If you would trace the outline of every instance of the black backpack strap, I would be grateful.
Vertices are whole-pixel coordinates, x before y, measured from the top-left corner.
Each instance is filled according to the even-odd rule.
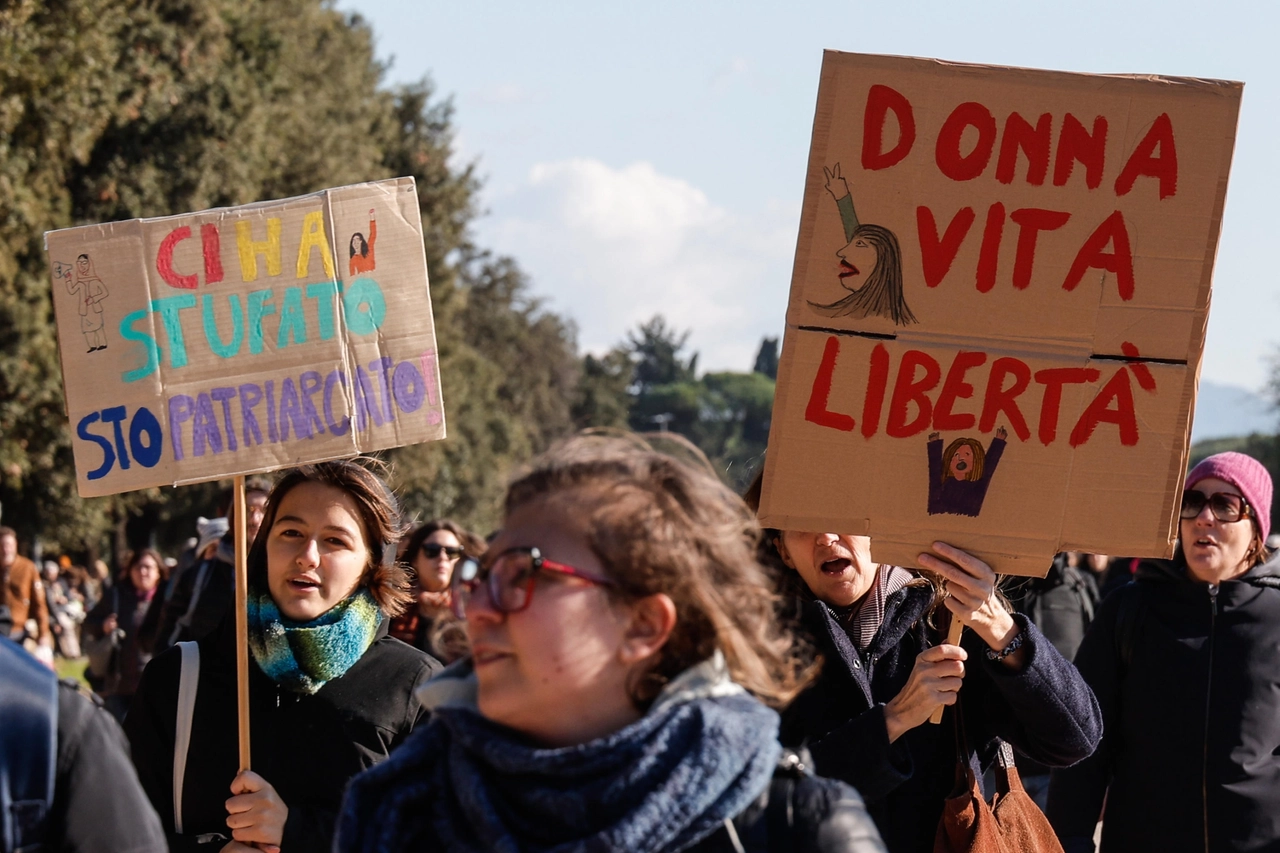
[[[53,800],[56,774],[58,696],[56,675],[7,638],[0,639],[0,746],[0,848],[9,853],[40,850]]]

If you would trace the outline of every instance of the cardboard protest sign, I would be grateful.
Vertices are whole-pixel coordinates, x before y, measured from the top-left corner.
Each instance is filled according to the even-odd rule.
[[[1242,85],[1210,80],[1072,74],[827,52],[824,57],[761,503],[761,520],[769,527],[872,535],[875,559],[909,566],[937,539],[982,555],[1000,572],[1043,575],[1054,552],[1065,549],[1129,555],[1171,556],[1209,303],[1211,272],[1219,234]]]
[[[160,485],[215,479],[442,438],[445,426],[418,201],[412,177],[327,190],[313,195],[169,217],[85,226],[46,233],[66,397],[80,494],[89,497]]]

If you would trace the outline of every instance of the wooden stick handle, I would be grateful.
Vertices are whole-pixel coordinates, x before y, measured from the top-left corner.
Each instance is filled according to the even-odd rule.
[[[950,621],[946,643],[951,645],[955,645],[959,643],[964,628],[963,623],[952,614]],[[939,706],[929,718],[929,722],[933,724],[938,724],[941,720],[946,706]]]
[[[234,495],[235,580],[237,700],[239,735],[239,766],[241,771],[249,770],[251,765],[249,699],[249,667],[247,597],[247,514],[245,484],[245,476],[235,476]]]

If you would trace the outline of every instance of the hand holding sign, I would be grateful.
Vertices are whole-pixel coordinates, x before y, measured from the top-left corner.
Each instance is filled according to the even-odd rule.
[[[928,553],[919,554],[919,562],[922,567],[944,578],[946,595],[943,603],[955,619],[965,626],[973,629],[993,651],[1000,651],[1006,647],[1019,630],[1008,610],[1004,607],[997,592],[997,576],[987,563],[967,552],[941,542],[935,542],[932,549],[945,560]],[[1015,667],[1021,662],[1016,652],[1005,659],[1008,666]]]
[[[885,706],[885,719],[890,743],[894,742],[905,732],[922,724],[940,707],[954,704],[963,682],[967,652],[956,644],[944,644],[927,649],[919,654],[906,684],[898,695]]]
[[[231,830],[235,841],[252,844],[261,849],[274,846],[278,852],[289,810],[272,785],[253,771],[241,771],[234,779],[231,785],[232,797],[225,802],[228,813],[227,825]]]

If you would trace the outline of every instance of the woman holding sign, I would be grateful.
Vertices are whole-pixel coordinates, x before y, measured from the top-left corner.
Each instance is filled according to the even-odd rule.
[[[164,822],[172,851],[217,849],[231,853],[274,847],[291,851],[329,851],[339,801],[349,777],[385,758],[425,714],[414,692],[439,665],[433,659],[386,635],[389,617],[399,613],[410,599],[405,569],[394,560],[402,527],[397,500],[379,477],[354,461],[336,461],[301,467],[285,474],[268,499],[261,528],[248,553],[248,594],[252,771],[238,773],[234,618],[228,617],[217,631],[198,642],[198,671],[183,666],[183,649],[176,647],[157,657],[147,669],[126,723],[140,780]],[[182,709],[183,681],[195,674],[195,701]],[[185,757],[175,760],[175,743],[189,742]]]
[[[759,530],[746,507],[709,472],[623,439],[579,438],[552,450],[508,490],[503,528],[480,563],[466,559],[454,573],[454,604],[466,617],[473,657],[455,664],[421,691],[434,716],[382,765],[353,780],[345,801],[335,849],[347,853],[407,851],[627,851],[633,853],[752,850],[828,853],[883,850],[856,792],[842,783],[814,777],[777,742],[778,715],[763,703],[781,704],[809,679],[775,621],[765,568],[754,559]]]
[[[1181,503],[1180,539],[1173,561],[1141,561],[1135,581],[1116,589],[1102,604],[1077,653],[1076,663],[1096,692],[1104,713],[1106,735],[1094,756],[1073,768],[1052,773],[1047,813],[1067,852],[1092,850],[1095,825],[1102,819],[1101,851],[1256,851],[1280,849],[1280,559],[1264,545],[1270,529],[1273,484],[1267,469],[1245,454],[1227,452],[1205,458],[1188,473]]]
[[[956,783],[956,724],[949,712],[938,726],[927,724],[934,711],[962,700],[965,735],[973,750],[968,757],[977,774],[994,759],[997,737],[1050,767],[1072,764],[1091,754],[1101,736],[1101,715],[1089,687],[1024,615],[1010,613],[996,587],[997,576],[985,562],[959,549],[935,542],[933,554],[920,554],[920,564],[932,578],[903,568],[874,564],[869,537],[794,531],[766,531],[764,549],[782,573],[782,593],[791,600],[797,631],[812,640],[825,661],[821,675],[783,714],[782,743],[808,746],[817,773],[846,781],[860,790],[891,853],[932,852],[943,803]],[[968,628],[959,645],[948,645],[935,627],[944,610]],[[749,505],[759,506],[759,477],[745,496]]]

